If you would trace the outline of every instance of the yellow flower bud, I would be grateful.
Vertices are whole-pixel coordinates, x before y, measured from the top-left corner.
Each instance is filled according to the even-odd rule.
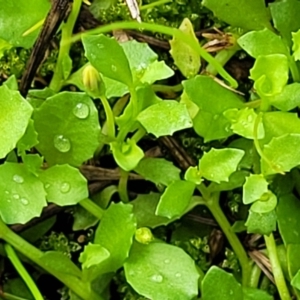
[[[148,244],[155,239],[150,229],[146,227],[142,227],[142,228],[137,229],[135,235],[135,239],[140,243],[144,244]]]
[[[98,97],[102,95],[105,95],[105,89],[103,81],[99,73],[96,68],[95,68],[91,65],[87,65],[84,69],[82,75],[82,77],[83,83],[87,93],[94,97]]]

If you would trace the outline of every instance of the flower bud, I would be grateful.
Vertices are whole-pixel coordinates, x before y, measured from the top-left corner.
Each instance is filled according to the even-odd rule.
[[[135,239],[140,243],[144,244],[148,244],[155,239],[150,229],[146,227],[142,227],[142,228],[137,229],[135,235]]]
[[[102,79],[99,73],[96,68],[95,68],[91,65],[87,65],[84,69],[82,75],[82,80],[87,93],[92,96],[95,97],[99,97],[103,95],[105,95],[105,87]]]

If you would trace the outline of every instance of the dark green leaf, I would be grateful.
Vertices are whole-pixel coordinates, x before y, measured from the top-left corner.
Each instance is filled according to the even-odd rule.
[[[243,300],[271,300],[275,298],[266,292],[268,291],[266,291],[252,288],[247,287],[243,287]]]
[[[249,215],[247,220],[245,224],[247,228],[247,232],[250,233],[255,233],[263,235],[268,235],[273,232],[272,231],[276,230],[276,225],[277,217],[275,211],[273,211],[266,213],[256,213],[250,210],[249,211]]]

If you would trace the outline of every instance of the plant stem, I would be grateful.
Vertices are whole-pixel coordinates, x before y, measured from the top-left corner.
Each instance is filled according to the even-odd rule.
[[[107,136],[113,139],[115,138],[115,127],[114,116],[112,110],[108,101],[105,95],[103,95],[99,96],[100,99],[104,108],[106,116],[107,132]],[[106,134],[106,132],[102,132],[105,134]]]
[[[205,201],[205,204],[208,208],[221,228],[229,242],[239,261],[242,271],[242,282],[243,286],[249,286],[250,282],[251,272],[251,267],[250,262],[244,248],[241,243],[234,231],[233,231],[231,226],[223,212],[219,204],[219,197],[220,193],[216,192],[212,193],[209,197],[205,196],[202,192],[204,190],[203,186],[199,189]]]
[[[139,128],[134,134],[132,137],[132,141],[133,139],[136,143],[145,136],[146,132],[146,130],[141,126],[139,126]]]
[[[167,3],[172,2],[172,0],[160,0],[146,5],[144,5],[140,7],[140,11],[153,8],[154,7]]]
[[[264,237],[269,256],[270,261],[272,268],[273,273],[275,282],[279,293],[280,297],[281,300],[291,300],[291,297],[288,290],[282,270],[278,257],[277,252],[276,245],[273,234],[271,232],[270,236],[264,235]]]
[[[65,59],[69,59],[69,53],[71,45],[67,41],[71,38],[73,31],[74,26],[81,8],[82,0],[73,0],[72,10],[68,18],[66,23],[62,27],[62,35],[60,43],[59,52],[57,61],[54,74],[50,83],[50,87],[53,91],[58,92],[62,88],[64,79],[64,72],[63,63]]]
[[[118,190],[120,198],[122,202],[127,203],[129,202],[129,199],[127,191],[127,184],[128,180],[129,172],[126,171],[122,169],[120,169],[120,176],[121,174],[119,181]]]
[[[181,92],[183,89],[183,87],[181,83],[174,86],[163,85],[155,84],[152,85],[152,89],[156,92],[168,93],[172,93]]]
[[[11,245],[6,243],[4,246],[7,255],[9,259],[21,277],[22,278],[32,294],[35,300],[43,300],[44,298],[37,287],[35,283],[21,262],[16,253]]]
[[[67,273],[63,273],[59,271],[54,267],[46,261],[43,258],[44,253],[32,245],[8,228],[6,224],[0,219],[0,237],[5,241],[10,244],[19,252],[36,264],[51,274],[63,283],[72,290],[80,297],[85,300],[103,300],[103,298],[92,290],[90,285],[88,282],[84,282],[77,277]]]
[[[89,212],[100,220],[102,219],[104,212],[104,210],[99,206],[91,200],[87,198],[88,199],[81,200],[79,203],[80,207],[81,206]]]
[[[205,50],[200,46],[198,42],[194,40],[179,29],[168,27],[163,25],[153,24],[143,22],[139,23],[135,22],[118,22],[107,25],[94,29],[85,31],[84,35],[97,34],[104,33],[119,29],[125,29],[148,30],[153,32],[157,32],[175,37],[188,45],[193,49],[205,60],[214,67],[223,78],[228,82],[231,87],[236,88],[238,85],[235,79],[230,76],[225,70],[221,64],[216,60]],[[75,34],[67,43],[75,42],[80,40],[83,34]]]
[[[252,268],[251,274],[249,287],[256,288],[258,287],[259,280],[261,273],[262,273],[260,268],[255,264],[254,264]]]

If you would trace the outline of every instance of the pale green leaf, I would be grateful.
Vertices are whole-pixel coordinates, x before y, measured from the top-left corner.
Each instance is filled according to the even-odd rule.
[[[263,175],[254,174],[250,174],[250,176],[246,178],[246,181],[243,187],[243,203],[247,205],[252,203],[261,198],[262,195],[268,192],[268,183],[264,177]]]

